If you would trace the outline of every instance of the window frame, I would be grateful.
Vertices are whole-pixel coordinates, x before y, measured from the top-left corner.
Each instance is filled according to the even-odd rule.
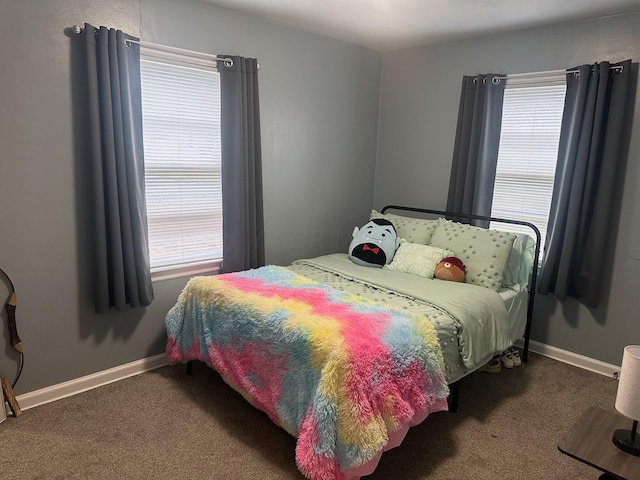
[[[219,213],[220,217],[218,234],[220,237],[219,256],[191,262],[185,262],[169,265],[156,266],[151,268],[151,278],[153,282],[197,275],[213,274],[221,272],[223,257],[222,250],[223,246],[222,235],[222,198],[221,175],[221,158],[216,165],[220,172],[220,186],[216,194],[220,201]],[[146,47],[141,45],[140,53],[141,69],[143,62],[150,61],[178,67],[186,67],[215,72],[219,75],[216,61],[209,58],[201,58],[191,57],[185,54],[163,51],[153,47]],[[141,70],[141,85],[144,98],[144,73]],[[218,128],[218,147],[222,139]],[[217,95],[220,95],[220,84],[218,79]],[[145,187],[145,195],[148,203],[149,193]],[[145,130],[143,121],[143,135],[149,132]],[[145,186],[147,186],[147,175],[145,171]],[[143,119],[145,117],[143,99]],[[149,252],[151,260],[151,245]],[[222,103],[218,99],[218,106]],[[151,235],[149,227],[147,233]],[[149,211],[147,206],[147,216]],[[218,122],[221,123],[221,117]]]
[[[525,214],[524,203],[520,214],[513,218],[531,222],[537,226],[541,232],[540,258],[538,263],[542,264],[544,257],[544,249],[549,217],[552,206],[552,199],[559,146],[559,141],[563,115],[566,90],[566,75],[564,71],[544,72],[513,75],[513,77],[507,77],[505,89],[505,93],[519,89],[544,88],[549,91],[548,97],[562,98],[562,102],[554,105],[554,111],[547,116],[549,123],[531,122],[531,127],[545,127],[552,123],[555,130],[552,135],[556,135],[553,156],[553,169],[547,169],[547,173],[552,170],[551,175],[537,176],[541,178],[551,178],[548,201],[549,207],[546,216],[547,221],[545,225]],[[504,151],[508,144],[508,140],[503,143],[503,136],[508,130],[505,126],[505,112],[503,104],[503,121],[501,128],[500,144],[496,167],[496,178],[494,178],[494,191],[492,199],[491,217],[514,217],[513,212],[506,212],[502,210],[495,210],[496,202],[496,187],[498,183],[501,155],[504,163],[507,155]],[[497,225],[493,221],[490,228],[517,233],[525,233],[507,224]],[[521,158],[527,162],[522,164],[522,168],[527,168],[534,164],[530,153],[528,158],[521,154]],[[528,137],[522,136],[522,139],[534,140],[535,134],[533,133]],[[535,101],[541,96],[531,95],[530,101]],[[507,182],[501,182],[503,187],[508,188],[508,179]],[[531,214],[538,216],[543,212],[537,211]],[[542,187],[550,183],[538,183],[536,184]],[[505,161],[512,163],[513,159]],[[537,175],[529,175],[533,178]],[[506,205],[500,205],[503,209]],[[512,134],[511,130],[507,135]],[[536,114],[540,112],[536,109]],[[518,100],[522,100],[523,96]]]

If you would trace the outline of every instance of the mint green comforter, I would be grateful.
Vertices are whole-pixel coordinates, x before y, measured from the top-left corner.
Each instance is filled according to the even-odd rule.
[[[288,267],[298,273],[333,286],[342,290],[361,295],[426,315],[436,328],[446,364],[445,373],[449,382],[453,382],[487,362],[493,355],[511,346],[515,339],[510,337],[510,324],[504,302],[498,293],[489,289],[469,284],[443,281],[391,270],[359,266],[350,261],[347,254],[333,254],[310,259],[298,260]]]

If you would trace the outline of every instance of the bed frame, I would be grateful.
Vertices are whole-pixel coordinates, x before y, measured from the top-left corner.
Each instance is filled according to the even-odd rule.
[[[528,284],[528,296],[526,322],[522,355],[522,360],[527,363],[534,303],[540,250],[541,236],[539,229],[532,223],[524,221],[511,219],[470,214],[464,214],[446,211],[437,210],[395,205],[386,205],[381,212],[383,214],[390,210],[395,210],[429,215],[446,218],[451,220],[456,219],[462,221],[477,221],[488,227],[490,221],[525,226],[531,229],[535,236],[535,249],[534,260],[531,273]],[[450,389],[450,394],[448,398],[449,412],[456,412],[458,408],[459,397],[460,393],[460,379],[449,385]],[[186,369],[188,374],[192,374],[192,361],[188,361]]]
[[[406,211],[435,216],[442,217],[452,220],[465,221],[477,221],[487,228],[491,221],[502,223],[520,225],[525,226],[532,230],[535,236],[535,251],[531,274],[529,278],[528,287],[528,296],[526,322],[522,355],[522,361],[527,362],[528,358],[529,345],[534,303],[540,252],[541,235],[539,229],[532,223],[525,221],[496,217],[458,213],[447,211],[428,209],[395,205],[386,205],[381,212],[383,214],[390,210]],[[460,379],[450,385],[450,395],[448,399],[450,412],[456,412],[458,408],[458,404],[460,392]]]

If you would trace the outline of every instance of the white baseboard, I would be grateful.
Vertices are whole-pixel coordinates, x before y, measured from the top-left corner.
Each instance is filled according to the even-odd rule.
[[[614,378],[618,378],[620,366],[611,364],[555,347],[531,340],[529,346],[530,351],[580,368]],[[520,340],[515,343],[522,348],[523,340]]]
[[[167,361],[166,354],[162,353],[157,355],[132,362],[106,370],[55,385],[17,396],[16,399],[20,406],[21,410],[24,410],[67,397],[135,375],[167,365]]]
[[[70,396],[135,375],[167,365],[166,355],[162,353],[155,356],[146,358],[49,387],[17,396],[17,400],[22,411],[34,407]],[[620,366],[610,364],[565,350],[531,340],[530,345],[530,351],[568,364],[610,377],[617,378],[620,370]],[[521,339],[516,344],[521,347],[523,343]]]

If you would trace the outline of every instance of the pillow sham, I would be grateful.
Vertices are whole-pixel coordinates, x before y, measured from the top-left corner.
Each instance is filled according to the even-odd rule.
[[[431,238],[438,224],[438,219],[429,220],[409,217],[393,214],[382,214],[372,209],[370,216],[370,220],[376,218],[384,218],[392,222],[396,230],[398,237],[406,240],[412,243],[428,245]]]
[[[400,271],[429,278],[433,278],[436,265],[444,258],[453,254],[446,249],[409,242],[402,242],[395,254],[391,263],[382,267],[391,270]]]
[[[450,250],[465,263],[467,268],[466,275],[466,283],[482,286],[496,291],[500,290],[503,280],[503,275],[512,247],[515,238],[514,234],[467,225],[443,219],[440,219],[429,245]]]
[[[515,234],[515,238],[513,244],[503,275],[502,286],[520,292],[527,288],[534,261],[535,251],[535,240],[529,235],[523,233]]]

